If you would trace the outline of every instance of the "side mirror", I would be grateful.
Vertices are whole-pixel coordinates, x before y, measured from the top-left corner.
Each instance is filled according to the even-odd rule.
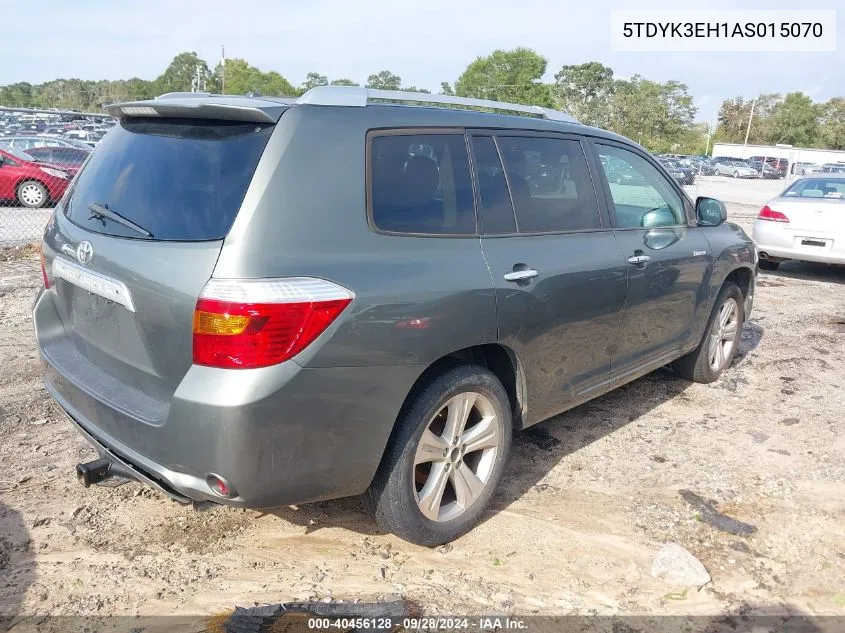
[[[724,204],[716,199],[702,196],[697,198],[695,208],[698,226],[717,226],[723,223],[727,220],[727,210]]]

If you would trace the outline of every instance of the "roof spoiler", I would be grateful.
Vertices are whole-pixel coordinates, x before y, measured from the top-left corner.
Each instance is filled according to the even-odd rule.
[[[156,99],[112,104],[105,107],[109,114],[116,118],[155,117],[193,118],[262,123],[276,123],[288,105],[281,101],[262,100],[242,97],[204,93],[169,93]]]

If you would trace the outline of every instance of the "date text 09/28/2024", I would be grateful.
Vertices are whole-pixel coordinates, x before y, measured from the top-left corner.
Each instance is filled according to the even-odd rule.
[[[490,617],[477,618],[457,617],[425,617],[397,619],[388,617],[380,618],[308,618],[308,628],[314,630],[329,630],[333,629],[346,630],[350,628],[370,630],[381,630],[390,631],[401,623],[402,629],[411,630],[437,631],[442,630],[482,630],[489,631],[516,630],[527,630],[527,623],[522,619],[507,617]]]

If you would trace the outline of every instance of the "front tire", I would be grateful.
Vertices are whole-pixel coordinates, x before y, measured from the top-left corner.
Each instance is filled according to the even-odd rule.
[[[49,195],[47,189],[42,183],[30,179],[19,184],[16,191],[16,196],[19,203],[26,208],[41,208],[45,206],[49,200]]]
[[[685,379],[704,384],[711,383],[717,380],[725,369],[731,365],[739,346],[744,319],[744,298],[738,286],[730,282],[726,282],[721,289],[716,301],[702,341],[696,349],[675,361],[672,365],[676,374]]]
[[[404,407],[375,477],[364,497],[364,505],[381,528],[411,543],[431,547],[454,540],[473,528],[489,505],[503,474],[512,439],[511,409],[507,393],[498,378],[486,368],[476,365],[463,365],[448,369],[410,396]]]

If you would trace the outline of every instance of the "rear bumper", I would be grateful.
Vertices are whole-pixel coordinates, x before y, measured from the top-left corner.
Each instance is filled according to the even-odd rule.
[[[758,253],[767,255],[760,258],[788,259],[812,262],[836,264],[845,264],[845,239],[820,231],[805,231],[786,229],[779,223],[756,220],[753,228],[752,236],[756,244]],[[805,246],[800,243],[803,238],[824,240],[830,244],[826,247]]]
[[[304,368],[292,361],[257,370],[222,370],[192,365],[169,402],[154,405],[148,395],[137,391],[135,399],[126,399],[82,354],[72,354],[75,344],[57,326],[52,291],[42,291],[34,304],[33,317],[48,390],[76,426],[101,455],[132,470],[137,478],[181,502],[206,501],[244,507],[261,508],[361,494],[371,483],[404,398],[424,368],[413,366],[375,367]],[[224,477],[238,493],[229,499],[216,495],[205,481],[211,473]]]

